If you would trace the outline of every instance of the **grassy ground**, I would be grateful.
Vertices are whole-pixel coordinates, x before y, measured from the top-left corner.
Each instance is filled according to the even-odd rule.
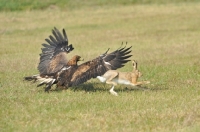
[[[111,132],[122,131],[126,132],[141,131],[169,131],[194,132],[200,131],[200,85],[200,63],[199,59],[200,51],[200,14],[200,3],[190,3],[188,4],[144,5],[109,6],[91,7],[71,10],[61,10],[58,8],[49,8],[45,10],[26,11],[18,12],[0,12],[0,83],[0,131],[92,131],[107,131]],[[95,79],[88,82],[75,88],[71,88],[65,91],[57,91],[45,93],[43,88],[36,88],[36,84],[23,81],[23,77],[37,73],[37,67],[41,45],[46,37],[51,34],[51,30],[55,25],[58,29],[65,28],[68,34],[69,42],[74,44],[75,50],[69,54],[69,58],[77,53],[87,60],[91,59],[106,51],[109,47],[113,50],[118,49],[122,41],[128,41],[128,45],[132,45],[133,56],[132,59],[138,60],[140,70],[143,74],[142,80],[148,80],[152,83],[145,86],[150,90],[131,90],[122,85],[117,87],[118,97],[113,96],[109,94],[108,90],[110,86],[102,84]],[[131,62],[119,71],[132,71]]]

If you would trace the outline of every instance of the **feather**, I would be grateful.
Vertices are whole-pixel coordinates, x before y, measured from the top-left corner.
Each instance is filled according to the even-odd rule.
[[[64,39],[59,31],[55,26],[54,29],[56,32],[60,41],[63,41]]]
[[[68,42],[68,38],[66,33],[64,29],[63,28],[63,33],[64,37]]]
[[[48,48],[52,47],[50,45],[46,44],[42,44],[44,47]]]
[[[53,43],[57,45],[58,44],[56,40],[55,40],[53,36],[50,35],[49,37]]]
[[[58,36],[55,30],[52,30],[52,32],[57,41],[62,42]]]
[[[46,42],[53,46],[55,46],[55,44],[51,41],[49,39],[45,39]]]

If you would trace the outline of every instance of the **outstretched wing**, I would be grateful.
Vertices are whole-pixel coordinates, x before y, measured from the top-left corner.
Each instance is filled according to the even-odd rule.
[[[58,72],[65,64],[66,66],[67,61],[66,54],[73,50],[74,49],[72,45],[73,44],[68,45],[68,40],[67,35],[65,31],[65,29],[63,29],[63,35],[60,33],[58,29],[54,27],[53,31],[52,29],[53,36],[51,35],[50,34],[49,39],[45,39],[48,44],[41,44],[43,45],[42,52],[40,55],[40,61],[38,67],[38,69],[41,75],[47,75],[52,74]]]
[[[99,76],[103,75],[106,71],[111,70],[115,70],[115,69],[123,67],[125,63],[126,63],[131,60],[126,60],[132,56],[132,55],[128,54],[131,52],[130,48],[132,47],[127,48],[123,47],[125,48],[121,48],[109,54],[107,54],[107,52],[101,55],[95,59],[94,59],[91,61],[86,62],[78,66],[78,67],[74,73],[71,80],[71,86],[74,86],[83,83],[92,78],[97,78],[95,77]]]

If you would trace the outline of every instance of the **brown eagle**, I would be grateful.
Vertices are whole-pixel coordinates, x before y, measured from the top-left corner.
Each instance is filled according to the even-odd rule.
[[[131,47],[125,48],[127,47],[120,48],[108,54],[109,53],[107,53],[109,49],[103,54],[90,61],[88,61],[79,65],[77,63],[82,60],[80,56],[78,55],[73,56],[69,61],[66,58],[66,54],[75,49],[71,46],[73,45],[68,45],[68,41],[67,36],[64,29],[63,28],[63,32],[64,38],[61,34],[55,27],[53,31],[54,39],[51,35],[49,38],[51,40],[47,39],[46,40],[49,44],[50,45],[44,44],[43,45],[45,48],[42,49],[42,54],[40,54],[40,62],[38,68],[40,74],[27,77],[23,78],[26,80],[30,81],[32,80],[41,82],[36,86],[40,86],[45,85],[45,91],[49,91],[50,90],[52,85],[55,84],[59,87],[61,86],[67,88],[72,86],[76,86],[83,83],[92,78],[103,75],[106,71],[111,70],[115,70],[124,66],[124,64],[131,60],[126,60],[132,56],[132,55],[128,54],[131,52]]]

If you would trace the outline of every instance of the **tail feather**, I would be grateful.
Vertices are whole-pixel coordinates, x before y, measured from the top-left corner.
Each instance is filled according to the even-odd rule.
[[[24,80],[31,81],[33,80],[36,81],[38,76],[40,75],[38,74],[36,75],[24,77]]]
[[[53,85],[56,80],[56,79],[53,78],[48,76],[43,77],[38,74],[39,75],[36,75],[24,77],[24,80],[28,81],[32,81],[36,82],[36,81],[40,83],[36,86],[39,87],[46,84],[46,86],[45,91],[46,91],[50,90],[52,85]]]
[[[52,83],[50,82],[56,79],[48,78],[41,78],[39,79],[40,83],[36,86],[38,87],[43,86],[41,85]]]

